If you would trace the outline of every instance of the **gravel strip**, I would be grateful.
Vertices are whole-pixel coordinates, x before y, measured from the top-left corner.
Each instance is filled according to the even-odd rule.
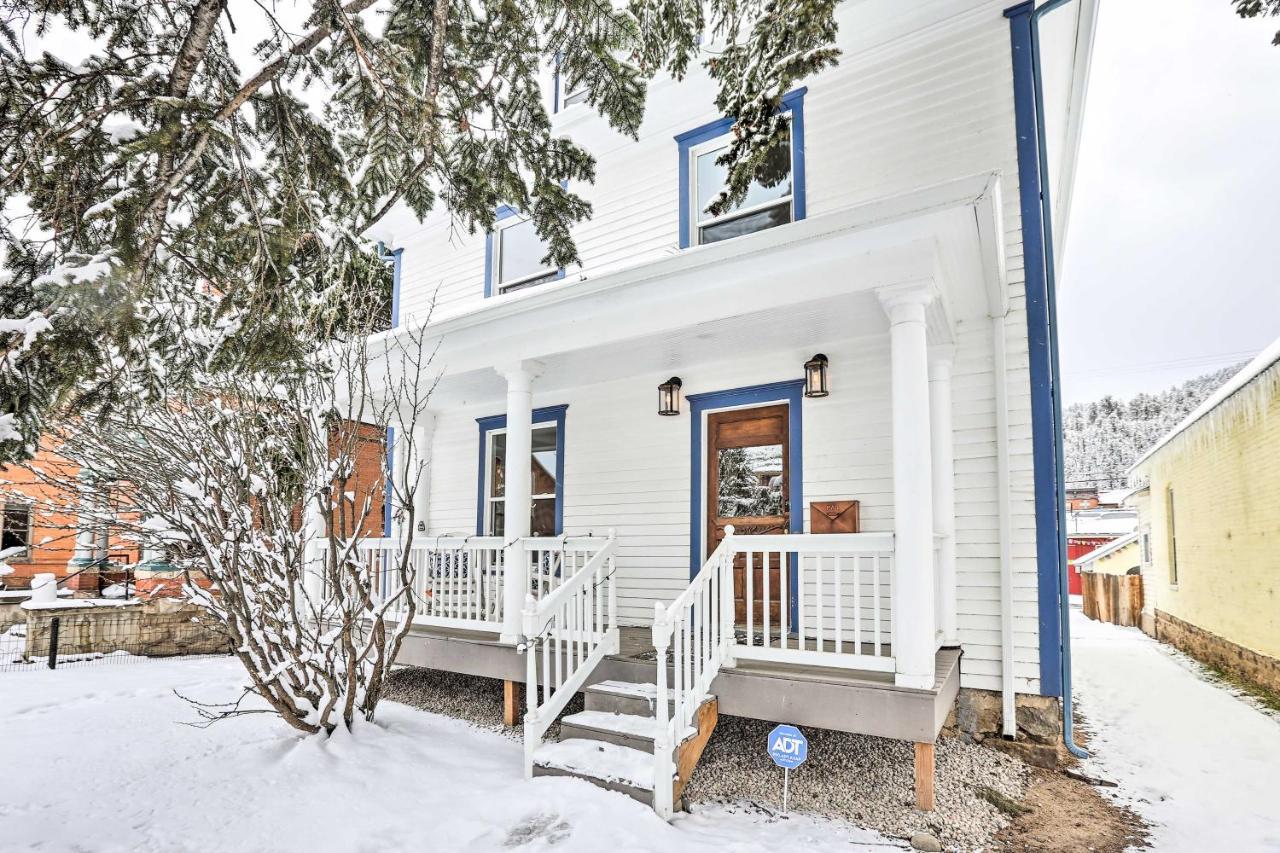
[[[524,737],[520,726],[509,728],[502,723],[503,685],[502,680],[458,674],[422,668],[411,667],[396,670],[388,680],[383,698],[427,711],[468,721],[483,729],[494,731],[518,740]],[[584,707],[581,694],[570,700],[561,717],[581,711]],[[546,740],[557,740],[560,733],[559,719],[549,727]]]
[[[936,836],[948,850],[974,850],[985,846],[1010,820],[979,793],[984,786],[1018,802],[1025,795],[1028,773],[1024,764],[996,750],[950,738],[939,739],[936,755],[936,810],[930,814],[914,808],[913,747],[907,742],[810,728],[804,731],[809,741],[808,761],[790,774],[790,809],[841,819],[903,839],[921,831]],[[747,801],[763,808],[781,809],[783,773],[766,755],[765,744],[774,723],[722,715],[686,792],[695,810],[698,802],[729,803]]]
[[[790,775],[790,809],[840,819],[904,839],[920,831],[936,836],[948,850],[974,850],[988,845],[1010,819],[981,795],[985,787],[1017,802],[1023,799],[1029,778],[1024,764],[994,749],[946,737],[938,741],[936,757],[936,811],[927,813],[914,809],[913,745],[899,741],[811,728],[804,731],[809,741],[809,760]],[[767,811],[781,809],[783,774],[765,754],[765,743],[774,723],[722,715],[685,794],[695,811],[698,803],[724,803]],[[523,736],[520,727],[506,728],[502,722],[503,681],[418,668],[404,668],[391,675],[384,698],[428,711],[457,718],[517,740]],[[582,695],[575,696],[561,716],[582,711]],[[548,731],[547,740],[559,739],[559,720]]]

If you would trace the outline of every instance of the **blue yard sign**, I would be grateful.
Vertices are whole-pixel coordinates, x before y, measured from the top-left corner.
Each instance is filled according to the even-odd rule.
[[[801,765],[807,758],[808,743],[806,738],[796,727],[789,725],[779,725],[772,730],[768,738],[768,754],[775,764],[786,769],[792,769]]]
[[[808,745],[807,740],[797,727],[790,725],[779,725],[770,732],[767,742],[767,752],[774,763],[784,769],[783,804],[784,815],[788,810],[789,790],[789,771],[803,764],[807,758]]]

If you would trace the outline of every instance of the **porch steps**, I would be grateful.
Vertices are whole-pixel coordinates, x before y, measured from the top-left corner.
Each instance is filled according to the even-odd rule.
[[[656,685],[607,680],[585,688],[585,710],[562,718],[559,742],[542,744],[533,754],[534,776],[565,776],[581,778],[603,788],[625,794],[647,805],[653,805],[654,748],[657,736],[656,703]],[[699,707],[695,720],[699,725],[685,729],[673,750],[673,799],[677,804],[716,722],[716,700],[712,696]]]

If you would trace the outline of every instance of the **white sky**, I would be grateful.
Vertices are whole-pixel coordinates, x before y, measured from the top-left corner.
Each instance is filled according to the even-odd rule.
[[[1280,48],[1269,44],[1280,20],[1244,21],[1235,16],[1227,0],[1103,0],[1100,11],[1064,272],[1059,295],[1064,397],[1069,402],[1162,389],[1181,380],[1249,358],[1280,336]]]

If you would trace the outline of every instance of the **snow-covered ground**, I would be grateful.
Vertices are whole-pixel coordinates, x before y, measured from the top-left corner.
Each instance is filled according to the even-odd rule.
[[[1072,610],[1074,692],[1093,733],[1085,771],[1119,783],[1112,794],[1152,823],[1152,847],[1159,851],[1280,851],[1280,720],[1206,678],[1194,661],[1136,630],[1094,622]]]
[[[748,851],[881,851],[903,843],[839,824],[801,817],[779,819],[751,811],[715,808],[665,824],[641,804],[577,780],[557,778],[522,780],[520,743],[456,720],[386,702],[376,723],[327,740],[299,737],[268,714],[256,714],[196,729],[197,714],[175,691],[204,702],[234,700],[243,676],[233,659],[149,661],[145,664],[0,674],[0,850],[188,851],[481,851],[513,849],[626,853],[633,851],[744,853]]]

